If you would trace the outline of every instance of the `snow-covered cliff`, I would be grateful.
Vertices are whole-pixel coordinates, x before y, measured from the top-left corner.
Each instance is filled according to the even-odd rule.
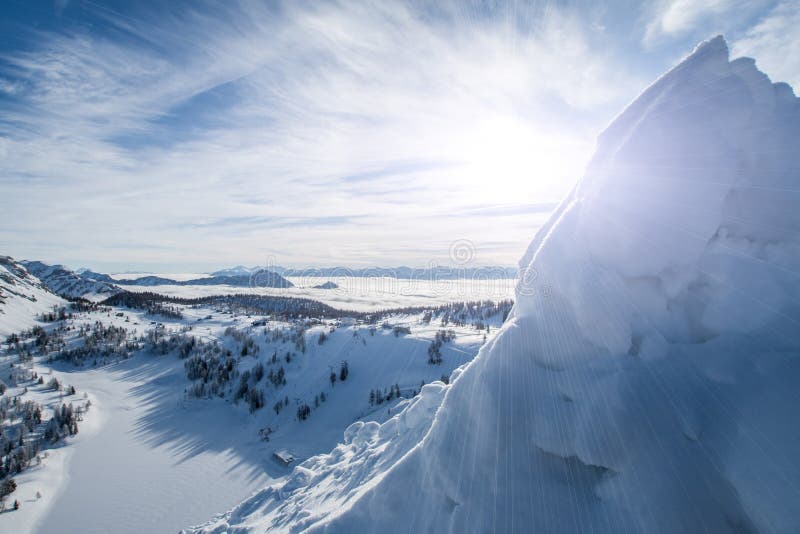
[[[0,337],[4,340],[6,335],[37,325],[36,316],[51,311],[53,306],[64,305],[64,300],[48,291],[41,281],[27,271],[24,266],[7,256],[0,256]]]

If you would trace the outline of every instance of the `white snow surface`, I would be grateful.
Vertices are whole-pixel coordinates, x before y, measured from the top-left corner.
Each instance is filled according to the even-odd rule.
[[[431,387],[403,413],[381,425],[355,424],[334,452],[309,459],[298,467],[285,485],[267,489],[200,529],[204,532],[786,532],[800,532],[800,419],[797,408],[800,373],[800,104],[787,84],[772,84],[747,57],[729,61],[726,42],[719,36],[704,43],[633,102],[599,138],[597,151],[584,177],[534,239],[522,261],[515,308],[505,326],[449,387]],[[438,412],[435,400],[445,394]]]

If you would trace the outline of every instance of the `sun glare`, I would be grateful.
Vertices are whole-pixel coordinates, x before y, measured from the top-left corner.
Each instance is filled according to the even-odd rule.
[[[581,174],[589,156],[591,146],[576,140],[575,136],[565,135],[543,125],[539,127],[511,117],[495,117],[482,121],[459,139],[459,153],[464,155],[463,178],[476,202],[517,203],[544,196],[557,198],[564,193]]]

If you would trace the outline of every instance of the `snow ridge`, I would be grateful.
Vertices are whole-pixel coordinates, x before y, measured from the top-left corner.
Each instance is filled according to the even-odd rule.
[[[106,281],[96,279],[78,274],[63,265],[48,265],[38,261],[24,261],[23,263],[27,269],[41,280],[50,291],[64,297],[71,298],[103,299],[123,291],[115,285]]]

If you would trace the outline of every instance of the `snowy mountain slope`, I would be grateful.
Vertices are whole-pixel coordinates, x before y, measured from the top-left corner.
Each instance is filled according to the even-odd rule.
[[[248,267],[241,265],[237,265],[237,266],[216,271],[212,273],[211,272],[211,276],[243,276],[248,275],[253,272],[259,269],[258,267]]]
[[[123,290],[105,281],[82,276],[62,265],[48,265],[38,261],[22,261],[28,271],[38,277],[47,288],[52,292],[68,298],[81,297],[89,299],[106,298]]]
[[[334,450],[337,465],[324,455],[304,462],[283,489],[262,492],[200,530],[207,532],[281,531],[344,532],[800,532],[800,431],[796,409],[800,364],[800,214],[798,143],[800,136],[800,104],[786,84],[772,84],[748,58],[729,61],[725,40],[718,37],[700,45],[693,54],[647,89],[599,138],[597,151],[583,179],[534,239],[522,262],[515,309],[500,333],[451,384],[425,438],[412,448],[390,430],[393,420]]]
[[[53,306],[64,304],[62,299],[48,291],[40,281],[26,270],[24,266],[7,256],[0,256],[0,337],[4,337],[14,332],[29,328],[36,324],[36,316],[42,313],[50,311]]]
[[[111,284],[115,284],[116,280],[107,274],[99,273],[92,271],[88,269],[80,269],[75,271],[79,276],[93,280],[104,282]]]

